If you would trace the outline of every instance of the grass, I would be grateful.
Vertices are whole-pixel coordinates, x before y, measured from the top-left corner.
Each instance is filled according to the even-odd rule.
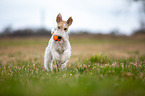
[[[73,51],[72,52],[72,56],[70,61],[65,72],[64,70],[60,71],[56,70],[56,66],[54,65],[54,72],[48,72],[44,69],[43,64],[43,60],[44,50],[47,43],[46,43],[48,39],[42,39],[35,40],[37,39],[32,39],[21,40],[22,39],[6,40],[5,39],[0,41],[0,71],[0,96],[18,95],[25,96],[38,95],[36,96],[44,95],[49,96],[53,95],[64,96],[72,95],[83,96],[97,96],[95,95],[108,96],[116,95],[119,96],[145,96],[145,57],[144,52],[145,54],[144,48],[140,48],[144,46],[144,42],[136,41],[140,43],[134,43],[130,40],[127,44],[122,41],[116,39],[115,43],[111,40],[107,42],[103,40],[92,40],[92,43],[90,39],[85,43],[78,39],[72,39],[71,42]],[[96,48],[100,51],[108,52],[109,53],[103,54],[97,53]],[[111,48],[114,48],[110,53],[107,51]],[[134,46],[138,45],[140,47],[134,47],[131,49],[134,44]],[[137,52],[137,54],[135,53],[130,54],[129,52]],[[5,44],[1,42],[7,42]],[[90,50],[87,48],[93,48]],[[118,49],[120,51],[114,51]],[[78,40],[77,44],[76,40]],[[92,54],[95,53],[95,55]]]

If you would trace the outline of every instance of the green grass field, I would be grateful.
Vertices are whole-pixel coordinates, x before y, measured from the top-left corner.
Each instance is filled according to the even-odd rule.
[[[100,39],[92,38],[78,38],[74,37],[70,38],[71,43],[72,47],[72,55],[70,60],[68,63],[67,70],[58,71],[54,64],[54,72],[48,72],[44,69],[43,65],[43,61],[44,51],[47,44],[49,38],[36,38],[6,38],[0,39],[0,96],[14,96],[18,95],[23,96],[29,96],[33,95],[40,96],[51,96],[55,95],[60,96],[111,96],[115,95],[118,96],[145,96],[145,39],[119,38]]]

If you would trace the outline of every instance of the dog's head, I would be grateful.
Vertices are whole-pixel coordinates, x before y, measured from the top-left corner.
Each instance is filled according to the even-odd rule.
[[[62,15],[59,13],[56,18],[57,26],[57,28],[55,29],[58,29],[51,34],[63,37],[68,34],[67,33],[69,27],[72,23],[73,21],[72,17],[68,17],[70,18],[66,21],[62,20]]]

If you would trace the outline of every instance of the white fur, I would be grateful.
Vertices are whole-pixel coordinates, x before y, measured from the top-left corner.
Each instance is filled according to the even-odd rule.
[[[68,36],[67,32],[63,31],[59,32],[52,30],[51,33],[52,33],[52,37],[50,39],[47,47],[46,47],[44,59],[44,66],[49,72],[49,70],[52,71],[53,69],[53,62],[54,60],[58,68],[60,68],[61,66],[62,70],[65,68],[66,68],[67,63],[71,55],[71,48],[69,40],[69,36]],[[53,38],[54,35],[57,35],[62,37],[63,38],[59,41],[54,41]]]

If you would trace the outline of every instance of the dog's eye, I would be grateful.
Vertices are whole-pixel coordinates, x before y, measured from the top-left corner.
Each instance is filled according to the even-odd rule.
[[[59,25],[58,28],[59,29],[60,29]]]
[[[64,28],[65,32],[67,29],[68,28]]]

